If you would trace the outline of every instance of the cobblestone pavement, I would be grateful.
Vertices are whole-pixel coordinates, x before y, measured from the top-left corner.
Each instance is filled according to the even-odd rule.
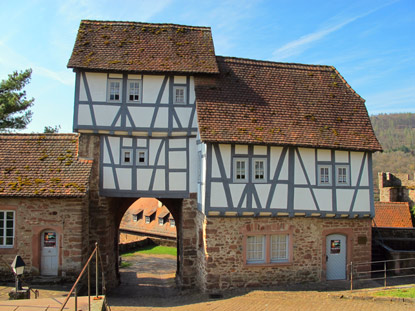
[[[175,289],[174,282],[174,274],[176,267],[176,258],[171,256],[154,257],[149,254],[125,258],[125,261],[131,262],[132,266],[120,270],[121,274],[121,285],[115,290],[108,294],[108,302],[112,311],[165,310],[216,310],[220,311],[235,310],[241,311],[278,310],[351,310],[402,311],[415,310],[415,303],[387,301],[374,301],[368,296],[357,295],[359,299],[353,299],[339,298],[346,294],[345,289],[348,284],[343,282],[319,285],[313,284],[291,287],[291,288],[267,290],[238,290],[225,292],[222,299],[210,299],[209,295],[189,292],[180,292]]]
[[[191,292],[180,292],[175,287],[174,278],[176,267],[176,258],[171,256],[160,256],[141,255],[125,258],[125,261],[131,262],[132,266],[121,270],[121,285],[112,291],[107,296],[111,311],[168,310],[195,310],[199,311],[210,310],[224,311],[235,310],[239,311],[306,310],[320,310],[327,311],[331,310],[392,311],[397,310],[402,311],[415,310],[415,303],[390,301],[374,301],[366,292],[354,291],[352,296],[347,289],[348,283],[342,282],[332,282],[324,284],[295,285],[290,287],[255,290],[250,291],[242,289],[220,293],[224,296],[216,300],[206,294]],[[40,298],[61,298],[65,296],[70,288],[57,285],[49,286],[32,286],[40,291]],[[10,286],[0,286],[0,302],[8,299],[8,292],[14,287]],[[347,296],[359,299],[339,298],[342,296]]]

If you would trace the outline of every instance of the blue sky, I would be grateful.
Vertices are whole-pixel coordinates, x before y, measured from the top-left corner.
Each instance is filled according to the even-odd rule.
[[[321,0],[304,1],[300,0],[223,0],[219,1],[187,0],[145,0],[91,1],[85,0],[51,1],[43,0],[13,1],[1,0],[0,26],[0,79],[4,79],[15,70],[33,69],[32,80],[26,88],[28,96],[35,98],[33,119],[26,132],[42,132],[45,126],[61,125],[61,132],[72,132],[74,92],[74,73],[66,67],[81,19],[116,20],[179,24],[211,27],[216,54],[221,55],[273,61],[330,65],[335,66],[349,83],[366,101],[366,105],[370,114],[398,112],[415,112],[415,0]]]

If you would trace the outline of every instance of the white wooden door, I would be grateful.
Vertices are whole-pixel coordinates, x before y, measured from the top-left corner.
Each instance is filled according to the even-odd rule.
[[[346,279],[346,236],[338,234],[333,234],[326,237],[326,280],[337,280]]]
[[[58,241],[59,241],[57,232],[49,230],[42,232],[41,237],[41,275],[58,275],[58,258],[59,248]]]

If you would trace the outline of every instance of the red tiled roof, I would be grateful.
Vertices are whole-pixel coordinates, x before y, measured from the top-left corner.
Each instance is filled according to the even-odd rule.
[[[207,73],[218,73],[218,70],[210,28],[168,24],[153,24],[133,22],[98,21],[83,20],[80,25],[74,48],[68,64],[68,68],[76,68],[92,70],[146,72]]]
[[[374,134],[363,99],[351,88],[334,67],[325,66],[281,63],[224,57],[217,57],[220,73],[217,77],[196,77],[197,112],[201,139],[206,142],[243,143],[284,145],[341,149],[379,151],[381,147]]]
[[[375,216],[372,222],[372,226],[381,227],[406,228],[412,228],[413,226],[412,221],[409,204],[408,202],[375,202]]]
[[[78,134],[2,134],[0,137],[0,197],[82,197],[86,195],[89,185],[89,179],[92,166],[92,160],[77,159],[78,149]]]

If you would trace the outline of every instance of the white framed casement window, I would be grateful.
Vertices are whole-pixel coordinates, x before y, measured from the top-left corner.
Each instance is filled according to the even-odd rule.
[[[108,79],[108,92],[107,97],[109,102],[121,102],[122,86],[122,80],[120,79]]]
[[[169,219],[170,227],[175,227],[175,220],[172,218]]]
[[[253,169],[252,176],[253,182],[266,182],[266,159],[257,158],[253,158],[255,159],[252,159],[252,171]]]
[[[145,216],[145,223],[148,224],[151,222],[151,217],[149,216]]]
[[[288,262],[289,258],[289,236],[288,234],[284,234],[282,235],[271,235],[270,257],[270,261],[273,262]]]
[[[331,185],[331,166],[329,165],[318,165],[318,185],[323,186],[327,185],[327,186]]]
[[[186,104],[186,87],[184,86],[174,86],[173,89],[173,103],[176,104]]]
[[[265,235],[255,235],[251,236],[247,236],[246,245],[246,262],[249,263],[264,263],[265,261]]]
[[[140,80],[128,80],[127,83],[127,100],[128,102],[139,103],[140,101]]]
[[[11,248],[14,246],[15,230],[15,212],[13,211],[8,210],[4,211],[0,211],[0,248]]]
[[[133,163],[133,150],[131,149],[122,149],[121,158],[121,164],[124,165],[132,165]]]
[[[247,182],[248,180],[248,159],[244,158],[234,158],[233,162],[234,182]]]
[[[140,166],[147,165],[148,163],[148,156],[147,150],[139,150],[141,149],[137,150],[137,165]]]
[[[349,174],[349,166],[347,165],[336,165],[336,185],[341,186],[349,186],[350,184],[349,179],[350,181]]]

